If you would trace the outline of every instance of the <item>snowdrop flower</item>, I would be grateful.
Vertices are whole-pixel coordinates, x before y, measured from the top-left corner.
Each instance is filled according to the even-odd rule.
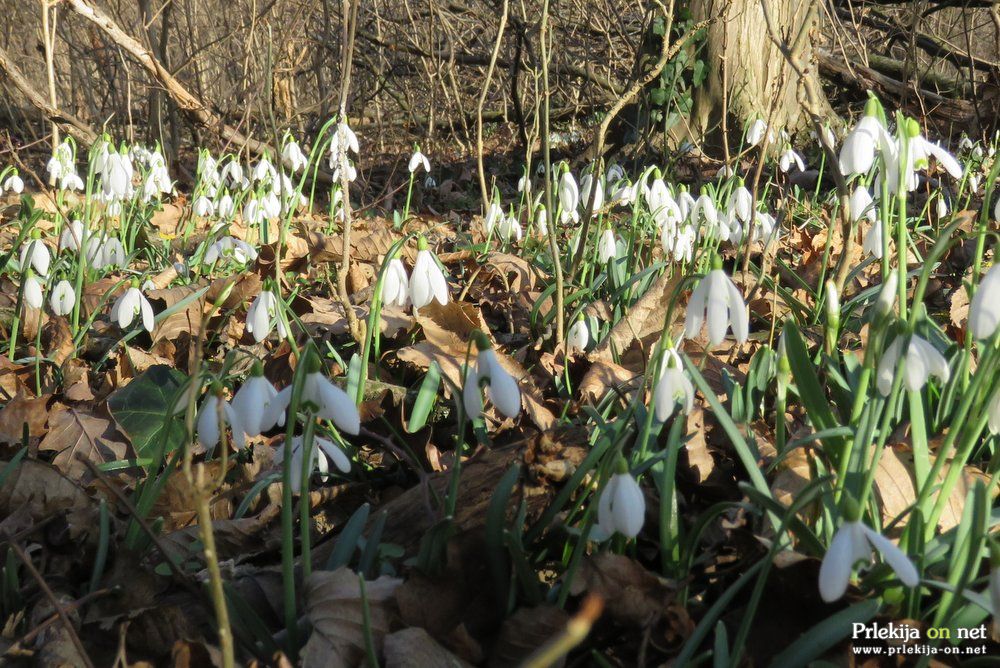
[[[108,156],[106,165],[101,177],[101,188],[106,201],[111,202],[129,199],[133,193],[132,180],[134,172],[132,162],[128,156],[112,151]]]
[[[29,265],[41,277],[47,276],[50,264],[50,254],[48,248],[41,240],[36,229],[33,233],[31,239],[21,247],[19,262],[21,272],[27,271]]]
[[[208,217],[213,215],[215,207],[212,201],[204,195],[197,198],[194,202],[192,208],[194,215],[201,217]]]
[[[531,182],[527,174],[523,174],[518,180],[517,189],[519,193],[530,191],[531,186]]]
[[[227,219],[233,215],[235,208],[234,202],[231,196],[226,192],[219,200],[216,209],[217,214],[220,218]]]
[[[231,429],[234,444],[241,449],[246,445],[243,426],[238,415],[232,406],[222,396],[222,386],[216,385],[208,393],[199,410],[196,427],[198,441],[210,456],[219,442],[221,434],[227,426]],[[222,424],[219,419],[220,403],[222,408]]]
[[[991,433],[995,435],[1000,434],[1000,391],[997,391],[989,401],[987,405],[988,423],[988,427]]]
[[[412,273],[409,279],[409,296],[414,308],[418,309],[428,305],[435,300],[442,305],[448,304],[449,294],[447,282],[439,266],[433,253],[429,250],[426,239],[422,235],[418,240],[418,251]]]
[[[9,190],[17,194],[23,193],[24,184],[23,181],[16,172],[5,179],[0,187],[0,191]]]
[[[850,214],[852,221],[856,223],[863,218],[867,218],[872,223],[876,223],[876,212],[873,204],[873,200],[867,189],[864,186],[860,185],[854,189],[849,200]],[[880,247],[879,252],[882,252]]]
[[[63,279],[57,283],[50,296],[50,305],[54,313],[59,316],[64,316],[71,313],[76,302],[76,295],[72,284],[67,280]]]
[[[500,222],[497,229],[500,236],[504,241],[511,241],[512,239],[519,242],[522,238],[523,232],[521,225],[515,216],[512,215],[507,217],[503,217]]]
[[[401,260],[397,257],[393,257],[390,261],[382,280],[381,299],[384,304],[405,307],[409,301],[408,283],[409,279],[405,268]]]
[[[823,600],[829,603],[840,599],[846,591],[854,565],[860,561],[870,564],[873,550],[881,554],[885,562],[891,566],[905,586],[914,587],[919,584],[918,572],[908,557],[891,541],[862,523],[859,519],[845,521],[838,529],[822,562],[819,575],[819,589]]]
[[[539,205],[536,217],[536,225],[539,232],[540,236],[545,237],[548,235],[547,220],[547,214],[544,205]]]
[[[567,334],[567,350],[571,353],[575,351],[585,352],[590,339],[589,329],[585,321],[581,316],[570,328]]]
[[[729,211],[731,215],[735,214],[735,217],[740,221],[745,223],[750,221],[753,211],[753,197],[751,192],[741,183],[734,191],[730,201]]]
[[[968,326],[970,331],[976,339],[983,340],[991,338],[996,332],[1000,323],[1000,264],[995,264],[983,277],[970,303],[968,321]]]
[[[334,136],[331,142],[330,149],[331,156],[338,154],[342,154],[346,156],[349,151],[359,155],[359,144],[357,136],[349,126],[346,121],[340,121],[337,126]]]
[[[277,328],[279,338],[285,338],[287,332],[281,318],[277,316],[278,301],[274,293],[269,290],[262,290],[248,309],[245,327],[246,331],[252,334],[256,342],[260,343],[266,339],[273,329]]]
[[[902,362],[903,383],[906,390],[913,392],[920,391],[926,384],[930,376],[936,376],[941,383],[946,383],[950,376],[950,370],[946,359],[928,342],[915,334],[911,334],[907,343],[905,334],[897,336],[884,352],[877,368],[877,386],[883,397],[890,394],[900,357],[904,355]]]
[[[832,148],[836,148],[836,137],[831,129],[828,125],[822,125],[822,138],[825,144]],[[819,141],[820,137],[815,130],[811,130],[810,135],[812,139]]]
[[[615,163],[608,167],[605,174],[605,179],[609,184],[613,184],[625,178],[625,173],[623,168],[619,164]]]
[[[124,248],[120,240],[116,237],[109,237],[100,244],[100,268],[124,267],[126,263],[126,256]]]
[[[605,264],[613,260],[617,257],[617,247],[615,235],[610,228],[605,228],[600,238],[598,245],[598,255],[600,263]]]
[[[604,189],[600,179],[596,179],[596,186],[594,186],[595,180],[590,172],[582,177],[580,186],[581,194],[581,202],[585,207],[591,196],[591,188],[596,187],[594,198],[593,211],[597,211],[603,206],[604,200]]]
[[[685,321],[685,336],[692,339],[700,333],[703,324],[707,319],[709,343],[714,347],[724,340],[727,329],[731,328],[737,342],[742,343],[747,340],[749,332],[749,319],[748,310],[739,291],[721,267],[721,261],[716,257],[716,267],[703,278],[693,292],[688,306]]]
[[[237,263],[243,264],[256,259],[258,255],[255,249],[243,240],[236,239],[230,236],[223,236],[211,245],[206,252],[202,262],[205,264],[211,264],[217,261],[221,258],[233,258]]]
[[[768,143],[774,142],[774,134],[768,127],[765,121],[758,118],[750,126],[747,131],[746,138],[748,146],[755,146],[761,143],[766,134]]]
[[[247,436],[255,437],[274,426],[274,424],[265,424],[265,417],[268,413],[271,403],[278,393],[270,382],[264,377],[263,367],[259,361],[255,361],[248,377],[234,396],[232,402],[232,407],[239,420],[240,425]],[[284,426],[284,414],[277,417],[277,426]]]
[[[242,166],[235,157],[229,160],[222,168],[220,174],[220,180],[229,182],[232,186],[237,187],[242,186],[244,179],[244,174]]]
[[[504,213],[502,208],[498,202],[494,201],[490,205],[484,218],[484,228],[487,235],[491,234],[499,222],[503,220],[504,216]]]
[[[876,115],[879,103],[872,97],[866,105],[865,115],[845,138],[839,155],[840,171],[846,177],[867,172],[874,163],[877,148],[881,145],[889,145],[893,140]]]
[[[437,187],[437,183],[432,175],[428,174],[424,181],[424,188],[430,190],[431,190]]]
[[[43,291],[41,282],[33,275],[29,275],[24,279],[23,294],[24,302],[33,309],[40,309],[43,303]]]
[[[430,172],[430,165],[429,160],[421,151],[416,150],[411,157],[408,164],[408,171],[412,174],[416,172],[419,167],[423,166],[425,172]]]
[[[799,171],[805,171],[805,165],[801,156],[792,148],[789,148],[783,152],[779,158],[779,168],[783,173],[787,173],[790,169],[793,163]]]
[[[302,388],[301,401],[307,404],[314,417],[332,421],[341,431],[356,436],[360,430],[360,416],[354,401],[348,394],[323,375],[321,362],[316,354],[313,352],[308,354],[304,363],[308,365]],[[271,401],[263,420],[265,430],[278,422],[287,410],[291,401],[292,385],[277,393]]]
[[[284,162],[292,172],[297,172],[308,166],[308,159],[297,142],[293,139],[289,139],[282,149],[281,157]]]
[[[598,501],[598,520],[591,530],[590,539],[600,542],[609,538],[617,532],[629,539],[635,538],[643,527],[645,516],[645,501],[642,491],[635,479],[628,473],[624,460],[620,460],[617,472],[613,474],[605,486]]]
[[[674,262],[690,262],[693,256],[693,251],[696,232],[693,226],[688,224],[675,228],[664,226],[661,230],[661,245],[665,253],[673,258]]]
[[[470,363],[466,370],[463,392],[463,401],[466,413],[471,420],[481,416],[483,409],[483,400],[480,389],[485,383],[487,396],[500,413],[510,418],[516,418],[521,410],[521,396],[517,381],[501,366],[489,340],[484,333],[478,330],[472,335],[478,351],[475,368]]]
[[[677,203],[682,215],[683,219],[689,219],[692,215],[696,208],[696,201],[687,189],[682,188],[677,198]]]
[[[675,348],[671,347],[665,350],[660,363],[660,375],[654,390],[653,397],[656,417],[661,423],[670,418],[679,403],[683,413],[688,414],[692,410],[695,392],[692,384],[683,368],[683,364]]]
[[[314,435],[309,471],[317,471],[325,477],[329,470],[329,461],[333,463],[342,473],[350,473],[351,465],[350,458],[336,445],[327,439]],[[295,436],[292,442],[292,452],[290,464],[291,474],[290,486],[293,494],[300,494],[302,482],[301,471],[306,448],[302,436]],[[283,444],[275,451],[275,463],[284,464],[285,448]]]
[[[267,157],[263,157],[255,165],[252,172],[252,180],[256,182],[266,182],[273,183],[277,178],[277,171]]]
[[[692,221],[697,225],[703,223],[706,231],[708,235],[713,236],[719,232],[720,228],[720,217],[713,200],[706,193],[702,193],[697,199],[691,213]],[[725,232],[722,236],[728,237],[728,223]]]
[[[891,271],[885,281],[879,293],[875,306],[876,318],[884,318],[890,315],[893,311],[897,297],[898,279],[898,272]]]
[[[65,173],[60,182],[60,189],[71,191],[81,191],[85,188],[83,181],[75,172]]]
[[[578,185],[572,174],[567,168],[563,172],[560,178],[558,189],[558,197],[562,212],[561,218],[564,223],[576,218],[580,197]]]
[[[80,250],[85,233],[85,229],[82,221],[75,219],[65,225],[60,235],[59,244],[59,250],[70,249],[76,251]]]
[[[969,176],[968,183],[969,190],[970,194],[974,194],[978,192],[979,186],[979,180],[978,176],[973,174]],[[1000,220],[1000,215],[996,217]]]
[[[122,330],[128,329],[136,316],[141,314],[143,328],[148,332],[152,332],[154,327],[154,316],[151,305],[137,286],[137,282],[133,280],[133,285],[127,289],[125,293],[116,300],[111,311],[111,319],[116,322]]]
[[[949,210],[947,202],[942,193],[936,199],[936,216],[938,219],[942,219],[948,215]]]

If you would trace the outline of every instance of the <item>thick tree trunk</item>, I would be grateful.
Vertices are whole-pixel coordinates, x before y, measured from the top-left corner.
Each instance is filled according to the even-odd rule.
[[[767,12],[781,40],[790,43],[794,41],[810,14],[810,4],[819,0],[690,0],[690,6],[694,20],[715,19],[708,29],[702,57],[709,69],[708,78],[695,92],[689,132],[710,152],[721,145],[723,127],[737,143],[748,121],[755,118],[767,120],[776,133],[781,128],[793,133],[806,127],[808,119],[797,97],[801,82],[770,37],[762,3],[767,2]],[[811,36],[807,34],[801,42],[800,62],[813,62]],[[813,77],[818,76],[814,67],[808,70]]]

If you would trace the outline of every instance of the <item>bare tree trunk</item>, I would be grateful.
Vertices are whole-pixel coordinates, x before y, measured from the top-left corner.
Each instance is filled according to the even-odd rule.
[[[805,25],[811,3],[819,0],[691,0],[690,6],[694,20],[718,19],[708,27],[703,57],[709,68],[708,75],[703,85],[696,89],[689,130],[695,140],[702,140],[708,150],[723,146],[722,128],[727,128],[737,140],[749,120],[763,118],[775,132],[781,129],[794,133],[807,127],[809,120],[796,98],[800,80],[769,38],[762,3],[766,2],[768,12],[785,41],[796,46],[803,61],[812,61],[811,26]],[[812,68],[806,76],[817,77],[816,69]]]

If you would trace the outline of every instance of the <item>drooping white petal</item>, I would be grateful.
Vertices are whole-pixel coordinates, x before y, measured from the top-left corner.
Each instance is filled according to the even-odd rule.
[[[847,590],[857,551],[856,543],[859,536],[854,527],[855,523],[846,521],[836,532],[826,553],[821,564],[818,583],[821,596],[824,601],[829,603],[840,599]]]
[[[879,391],[884,397],[890,394],[898,363],[902,350],[902,345],[903,341],[902,337],[896,337],[883,353],[877,368],[877,387]]]
[[[920,580],[918,571],[907,555],[896,545],[891,541],[872,529],[862,524],[861,529],[869,542],[881,555],[884,561],[889,564],[906,587],[915,587],[919,585]]]
[[[627,473],[614,475],[618,478],[618,483],[615,487],[612,502],[612,511],[617,531],[629,539],[635,538],[643,526],[645,515],[645,500],[640,487],[633,477]]]
[[[970,303],[968,321],[968,327],[974,337],[980,340],[991,338],[995,333],[1000,325],[1000,264],[996,264],[984,275]]]

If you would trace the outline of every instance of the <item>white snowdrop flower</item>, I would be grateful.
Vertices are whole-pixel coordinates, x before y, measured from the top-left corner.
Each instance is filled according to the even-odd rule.
[[[987,405],[988,423],[988,427],[991,433],[995,435],[1000,434],[1000,391],[996,391],[993,396],[989,401]]]
[[[111,318],[123,330],[127,329],[132,323],[135,317],[141,314],[142,326],[148,332],[152,332],[154,327],[154,316],[151,305],[136,285],[131,285],[125,293],[116,300],[112,307]]]
[[[570,353],[576,351],[585,352],[590,339],[589,329],[584,319],[580,318],[571,326],[567,333],[567,348]]]
[[[832,148],[836,148],[836,137],[832,130],[827,124],[822,127],[822,137],[825,143]],[[819,142],[820,137],[815,130],[810,130],[810,137]]]
[[[46,171],[49,177],[49,185],[54,186],[60,182],[65,172],[62,164],[56,156],[52,156],[47,162],[46,167]]]
[[[50,296],[50,305],[53,312],[59,316],[64,316],[72,312],[73,308],[76,303],[76,294],[72,284],[67,280],[64,279],[59,281],[53,290]]]
[[[685,371],[680,357],[675,348],[669,348],[664,351],[660,364],[660,375],[654,390],[653,398],[656,418],[661,422],[666,422],[672,415],[680,404],[682,413],[687,414],[692,410],[695,396],[694,388]]]
[[[429,249],[426,239],[422,236],[418,240],[418,251],[412,272],[409,279],[409,296],[414,308],[419,309],[436,300],[442,305],[448,304],[449,292],[447,282],[438,264],[434,255]]]
[[[672,257],[675,262],[690,262],[693,256],[694,244],[696,237],[696,231],[692,225],[686,224],[672,229],[665,225],[661,231],[661,244],[665,253]]]
[[[1000,264],[995,264],[983,277],[970,303],[968,321],[968,326],[970,331],[976,339],[983,340],[991,338],[996,332],[1000,323]]]
[[[787,173],[793,164],[797,167],[798,171],[805,171],[805,165],[801,156],[792,148],[789,148],[781,154],[779,158],[779,167],[782,172]]]
[[[692,220],[697,224],[704,224],[706,231],[709,235],[715,235],[719,230],[719,215],[713,199],[703,192],[697,199],[691,214]]]
[[[134,171],[132,163],[128,156],[113,151],[108,154],[106,166],[101,176],[101,187],[104,196],[108,202],[130,199],[133,191],[132,180]]]
[[[883,231],[881,222],[875,221],[865,235],[862,245],[863,253],[871,255],[877,259],[881,259],[884,255],[883,240]]]
[[[102,269],[107,268],[124,267],[126,264],[126,256],[124,248],[120,240],[115,237],[109,237],[100,244],[100,266]],[[88,240],[88,250],[90,245]]]
[[[598,501],[598,518],[590,533],[590,539],[599,542],[606,540],[617,532],[629,539],[635,538],[641,530],[645,520],[645,498],[636,480],[625,470],[621,470],[613,474],[605,486]],[[623,462],[619,469],[625,469]]]
[[[409,302],[408,284],[409,280],[406,270],[402,262],[397,256],[390,260],[383,279],[381,291],[381,298],[384,304],[405,307]]]
[[[517,188],[518,192],[521,193],[525,192],[526,190],[530,190],[531,182],[526,173],[520,177],[518,181]]]
[[[252,171],[251,177],[254,182],[273,182],[277,177],[277,171],[267,157],[263,157],[257,162]]]
[[[293,172],[297,172],[308,166],[308,159],[297,142],[293,140],[289,140],[282,149],[281,157],[284,163]]]
[[[245,327],[246,331],[252,334],[256,342],[260,343],[268,337],[272,330],[277,329],[280,338],[285,338],[287,333],[282,320],[277,313],[278,301],[274,293],[269,290],[262,290],[248,308]]]
[[[321,373],[322,366],[316,354],[311,354],[306,362],[309,366],[303,384],[301,400],[308,405],[314,416],[321,419],[330,420],[343,432],[356,436],[360,430],[360,416],[355,403],[347,393],[332,382]],[[278,392],[272,400],[263,419],[263,429],[266,430],[272,427],[288,409],[291,399],[292,385]]]
[[[933,157],[946,172],[956,180],[961,179],[963,172],[962,164],[950,153],[935,142],[931,142],[919,135],[911,138],[909,146],[913,161],[916,166],[926,165],[928,157]]]
[[[896,369],[905,348],[905,356],[902,361],[903,386],[909,391],[916,392],[921,390],[926,384],[930,376],[936,376],[942,384],[950,379],[950,369],[946,359],[928,342],[915,334],[911,334],[908,343],[906,335],[898,335],[884,352],[877,368],[877,386],[882,396],[889,396],[896,373]]]
[[[604,200],[604,190],[603,185],[598,178],[596,181],[596,186],[594,186],[595,180],[589,172],[583,176],[580,183],[581,197],[581,202],[584,207],[587,204],[591,195],[591,188],[595,187],[593,211],[597,211],[603,206]]]
[[[38,278],[33,275],[29,275],[24,279],[23,298],[27,305],[34,309],[40,309],[43,303],[43,290],[42,285]]]
[[[939,195],[936,199],[936,208],[935,212],[938,219],[942,219],[948,215],[949,211],[948,205],[946,200],[943,195]]]
[[[863,218],[867,218],[871,223],[875,223],[877,219],[873,200],[867,189],[863,186],[859,184],[853,191],[849,200],[850,214],[852,220],[856,223]]]
[[[893,141],[876,116],[868,113],[871,107],[866,107],[866,114],[845,138],[839,154],[840,171],[845,176],[866,173],[873,165],[877,149],[881,145]]]
[[[484,228],[487,235],[491,234],[499,222],[503,220],[504,216],[503,210],[499,203],[495,202],[491,202],[484,218]]]
[[[222,168],[220,174],[220,180],[227,182],[234,187],[243,185],[244,179],[244,172],[242,166],[235,157],[229,160]]]
[[[18,174],[14,173],[5,180],[0,188],[0,192],[7,190],[14,192],[16,194],[21,194],[23,191],[24,183]]]
[[[905,586],[914,587],[919,584],[919,576],[915,567],[908,557],[891,541],[858,520],[844,522],[837,531],[822,562],[819,575],[819,589],[823,600],[829,603],[840,599],[846,591],[855,564],[862,561],[870,565],[873,551],[878,551],[886,563],[891,566]]]
[[[81,248],[85,233],[84,225],[82,221],[75,219],[65,224],[60,235],[58,248],[60,251],[68,249],[79,252]],[[90,240],[88,237],[86,245],[90,246]]]
[[[243,264],[256,259],[258,254],[254,248],[242,240],[236,239],[230,236],[224,236],[219,239],[208,248],[203,259],[203,264],[211,264],[217,261],[221,258],[233,258],[237,263]]]
[[[349,151],[359,155],[359,144],[357,136],[345,121],[339,122],[330,146],[330,155],[339,154],[346,156]]]
[[[677,198],[677,203],[682,215],[685,220],[689,219],[693,214],[696,208],[697,202],[687,189],[682,189]]]
[[[481,416],[483,409],[483,400],[480,388],[485,385],[487,397],[500,413],[510,418],[516,418],[521,410],[521,396],[517,381],[501,366],[489,340],[481,331],[475,331],[474,340],[478,351],[475,367],[470,364],[467,368],[463,390],[463,401],[466,413],[471,420]]]
[[[964,133],[959,141],[958,146],[959,151],[967,151],[972,149],[974,144],[971,139],[966,135]]]
[[[215,207],[211,199],[203,195],[197,198],[194,202],[192,208],[194,214],[200,217],[208,217],[213,215]]]
[[[79,175],[74,172],[69,172],[64,174],[60,181],[60,189],[70,191],[83,191],[85,186]]]
[[[210,390],[203,401],[199,411],[196,424],[198,441],[210,457],[219,442],[222,433],[227,426],[231,429],[233,442],[240,450],[246,446],[243,426],[238,415],[232,406],[221,397],[221,387],[216,390]],[[221,401],[223,421],[220,425],[219,414],[219,405]]]
[[[335,444],[329,440],[318,436],[314,436],[309,470],[318,472],[325,477],[329,471],[329,462],[333,462],[334,466],[343,473],[349,473],[351,468],[350,458]],[[294,436],[292,443],[292,452],[290,465],[291,475],[290,486],[293,494],[300,494],[302,482],[301,471],[306,448],[302,436]],[[274,460],[276,464],[283,465],[285,454],[285,448],[283,444],[277,448],[274,454]]]
[[[572,218],[578,208],[580,199],[579,189],[575,179],[570,171],[566,168],[563,172],[559,180],[558,191],[558,197],[562,212],[562,220],[565,222]]]
[[[757,146],[764,139],[766,134],[768,143],[772,143],[774,139],[773,131],[768,128],[767,124],[764,120],[757,118],[749,127],[746,134],[746,141],[749,146]]]
[[[273,427],[273,424],[265,424],[265,418],[278,392],[263,374],[263,367],[259,361],[255,361],[250,374],[233,398],[232,407],[239,420],[241,427],[248,437],[257,437],[264,431]],[[278,417],[277,426],[284,426],[284,414]]]
[[[266,214],[261,201],[253,197],[250,197],[243,209],[242,217],[245,225],[250,226],[260,225],[264,220]]]
[[[877,298],[875,306],[876,313],[879,317],[883,318],[891,314],[894,308],[897,296],[898,280],[898,273],[895,271],[891,271],[885,280]]]
[[[518,242],[522,239],[523,233],[522,227],[516,217],[512,215],[511,216],[503,217],[500,222],[497,229],[500,236],[504,241],[514,241]]]
[[[604,264],[617,258],[617,246],[615,234],[610,228],[605,228],[601,235],[598,245],[598,253],[599,261]]]
[[[724,340],[727,331],[730,327],[737,342],[742,343],[747,340],[749,333],[749,319],[748,310],[739,291],[719,265],[715,267],[699,283],[693,292],[688,306],[685,321],[685,336],[689,338],[697,337],[707,319],[709,343],[714,347]]]
[[[428,174],[424,180],[424,188],[429,190],[433,189],[437,187],[437,183],[432,175]]]
[[[535,218],[535,222],[538,232],[541,237],[545,237],[548,235],[547,218],[547,214],[544,205],[539,205]]]
[[[658,198],[658,207],[652,215],[654,219],[661,228],[661,230],[666,227],[675,228],[685,219],[679,206],[668,191],[662,197]]]
[[[230,218],[233,214],[235,210],[235,205],[231,196],[226,192],[219,200],[216,208],[218,216],[221,218],[226,219]]]
[[[429,159],[421,151],[416,150],[411,157],[408,164],[408,171],[412,174],[414,173],[422,166],[425,172],[430,172],[430,166]]]
[[[50,254],[48,248],[40,239],[36,237],[23,244],[20,252],[19,265],[22,272],[26,271],[29,266],[41,277],[47,276],[50,264]],[[38,234],[37,229],[34,234]]]
[[[978,176],[973,174],[969,176],[968,181],[968,185],[970,194],[976,194],[979,189],[979,180]],[[1000,216],[995,216],[999,219],[1000,219]],[[997,205],[1000,206],[1000,204]]]
[[[605,174],[605,179],[609,184],[613,184],[624,179],[625,177],[625,171],[619,164],[615,163],[608,167]]]
[[[332,178],[339,182],[342,172],[350,183],[357,179],[357,170],[353,163],[345,157],[338,165],[332,168],[333,169]]]
[[[753,211],[753,194],[742,184],[735,189],[731,198],[729,208],[730,215],[734,214],[738,220],[744,223],[750,221]]]

